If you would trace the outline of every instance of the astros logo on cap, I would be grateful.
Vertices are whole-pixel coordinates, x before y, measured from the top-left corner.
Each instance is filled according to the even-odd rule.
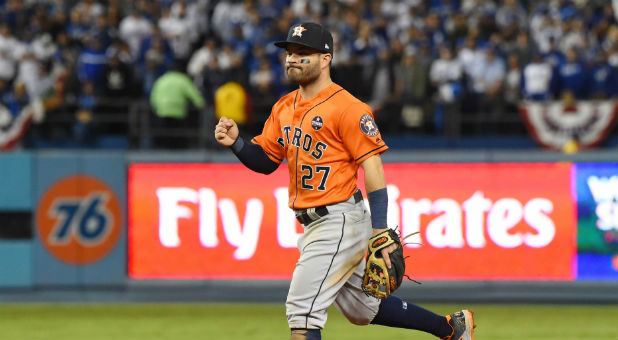
[[[292,37],[295,36],[303,37],[302,36],[302,32],[306,30],[305,28],[300,25],[295,27],[294,26]]]
[[[45,192],[40,201],[36,213],[36,227],[40,241],[49,253],[63,262],[80,265],[95,262],[105,257],[116,245],[121,232],[122,218],[120,204],[113,190],[104,183],[94,177],[81,175],[75,175],[60,180],[55,183]]]

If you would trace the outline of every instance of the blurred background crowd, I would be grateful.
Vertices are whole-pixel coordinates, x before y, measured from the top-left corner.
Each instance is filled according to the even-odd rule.
[[[618,94],[618,26],[611,0],[321,0],[154,0],[0,0],[0,99],[14,118],[28,104],[43,108],[20,141],[24,148],[60,145],[105,147],[100,136],[136,136],[136,141],[127,141],[129,147],[165,147],[174,145],[173,134],[162,142],[143,141],[145,132],[174,127],[185,137],[194,126],[205,126],[195,134],[207,133],[218,115],[225,114],[242,123],[245,133],[258,133],[274,102],[291,89],[281,66],[285,54],[271,43],[285,38],[290,25],[305,21],[319,21],[333,32],[335,45],[332,74],[333,80],[370,105],[384,134],[443,135],[456,138],[462,135],[527,134],[517,107],[521,100],[573,100],[617,98]],[[164,108],[162,97],[175,95],[173,90],[188,94],[192,110]],[[0,117],[0,126],[10,119]]]

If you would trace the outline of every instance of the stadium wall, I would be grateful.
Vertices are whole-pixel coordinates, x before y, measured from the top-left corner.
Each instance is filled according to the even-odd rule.
[[[156,255],[152,247],[133,252],[131,242],[139,239],[127,223],[133,215],[137,219],[150,216],[156,206],[132,207],[130,200],[136,193],[135,188],[166,179],[166,174],[157,172],[163,168],[183,176],[187,169],[203,166],[214,167],[216,173],[229,173],[234,166],[225,166],[216,163],[236,163],[233,155],[223,152],[147,152],[42,151],[0,154],[0,212],[4,229],[14,216],[29,216],[22,228],[28,231],[0,239],[0,301],[82,300],[192,301],[281,301],[286,296],[289,272],[283,265],[278,274],[262,277],[259,272],[269,272],[263,267],[274,260],[293,266],[294,250],[292,246],[277,254],[262,254],[264,259],[246,266],[256,271],[253,276],[242,275],[243,262],[230,262],[225,267],[242,269],[231,273],[220,272],[185,275],[171,275],[173,269],[184,265],[172,256],[163,276],[141,275],[132,265],[146,263],[139,257],[149,253]],[[545,253],[523,253],[521,262],[505,262],[502,272],[497,264],[492,272],[472,272],[474,267],[463,269],[453,275],[434,275],[422,266],[432,262],[414,256],[409,270],[414,278],[416,272],[427,284],[403,286],[401,294],[418,300],[439,301],[527,301],[616,302],[618,295],[616,287],[618,271],[614,274],[611,262],[617,252],[613,248],[601,260],[597,257],[577,258],[580,254],[562,255],[558,250]],[[415,190],[413,169],[432,164],[429,168],[443,167],[449,176],[457,173],[453,168],[461,167],[478,178],[497,171],[508,177],[512,168],[498,170],[501,163],[512,163],[526,177],[529,168],[536,173],[552,168],[548,183],[561,176],[572,182],[551,184],[557,201],[567,194],[569,201],[586,188],[577,185],[577,173],[609,180],[618,174],[616,150],[587,151],[569,155],[547,151],[489,150],[465,151],[411,151],[391,150],[382,157],[390,170],[412,163],[396,188],[405,192]],[[577,232],[597,221],[586,221],[583,226],[573,216],[595,210],[594,197],[588,197],[586,202],[575,202],[566,223],[571,223],[571,234],[562,241],[577,242]],[[185,186],[203,187],[202,182],[210,177],[221,180],[220,176],[199,168],[197,179]],[[135,169],[155,169],[155,175],[136,187],[131,186],[137,179]],[[219,248],[218,257],[227,252],[233,255],[239,248]],[[587,261],[590,271],[583,273],[577,261]],[[463,177],[460,187],[476,187]],[[542,186],[544,178],[540,173],[536,185]],[[285,183],[285,172],[275,180]],[[256,188],[267,185],[261,177]],[[437,178],[430,187],[441,186]],[[519,199],[525,209],[526,197]],[[427,195],[431,195],[433,189],[425,188]],[[185,249],[190,256],[196,250]],[[604,263],[601,269],[591,265]],[[207,251],[199,256],[212,256]],[[460,201],[468,197],[463,192]],[[448,192],[448,184],[441,193]]]

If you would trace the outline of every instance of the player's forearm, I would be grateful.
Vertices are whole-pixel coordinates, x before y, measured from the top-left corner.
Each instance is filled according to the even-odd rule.
[[[370,157],[364,161],[360,164],[364,171],[365,177],[365,188],[368,194],[369,193],[386,187],[386,185],[381,158],[378,154]]]
[[[367,192],[371,215],[372,227],[375,229],[382,229],[387,227],[387,216],[388,198],[385,180],[381,159],[378,155],[374,155],[361,163],[365,174],[365,188]]]
[[[230,147],[230,148],[241,162],[247,167],[253,171],[265,174],[269,174],[276,170],[279,164],[271,160],[260,146],[253,143],[247,143],[239,136],[236,140]]]

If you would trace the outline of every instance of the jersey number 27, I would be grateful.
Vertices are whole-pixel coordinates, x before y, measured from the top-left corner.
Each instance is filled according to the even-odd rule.
[[[330,166],[315,166],[315,171],[313,166],[305,164],[301,164],[301,170],[303,174],[301,178],[301,185],[302,189],[310,190],[314,190],[314,186],[306,182],[313,179],[315,175],[321,173],[322,177],[321,178],[320,183],[317,187],[317,190],[322,191],[326,191],[325,185],[330,172]]]

